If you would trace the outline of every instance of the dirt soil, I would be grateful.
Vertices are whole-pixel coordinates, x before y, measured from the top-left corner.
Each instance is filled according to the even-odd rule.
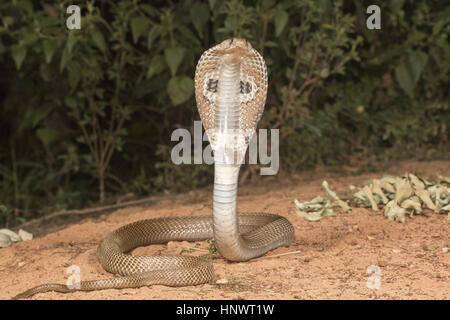
[[[295,241],[288,247],[279,248],[269,253],[263,258],[241,263],[231,263],[221,258],[214,259],[215,276],[214,283],[180,288],[174,288],[157,285],[135,289],[107,290],[92,292],[78,292],[66,294],[52,292],[35,295],[32,299],[450,299],[450,254],[442,249],[449,246],[450,222],[445,214],[428,213],[424,215],[408,218],[404,224],[390,221],[379,212],[363,208],[354,208],[350,214],[338,210],[337,216],[311,222],[289,214],[294,207],[293,199],[304,201],[325,193],[320,184],[326,179],[332,189],[342,196],[348,196],[349,184],[361,185],[368,178],[377,178],[387,174],[402,175],[407,171],[428,178],[438,174],[450,176],[450,161],[437,161],[429,162],[409,161],[394,165],[382,171],[354,176],[344,176],[320,170],[306,172],[284,179],[273,177],[258,177],[256,184],[242,186],[239,191],[238,208],[240,212],[264,212],[277,213],[288,218],[295,226]],[[97,217],[88,217],[74,224],[66,225],[63,229],[0,250],[0,299],[7,299],[33,286],[44,283],[65,283],[68,276],[66,269],[73,264],[80,268],[82,280],[105,278],[112,276],[97,262],[96,251],[98,243],[111,231],[127,223],[153,217],[203,215],[211,213],[212,188],[187,194],[182,200],[175,200],[162,197],[158,202],[148,207],[127,208]],[[194,243],[177,242],[166,245],[158,245],[135,249],[131,254],[205,254],[208,246],[208,242]],[[292,253],[270,258],[269,256],[283,253]]]

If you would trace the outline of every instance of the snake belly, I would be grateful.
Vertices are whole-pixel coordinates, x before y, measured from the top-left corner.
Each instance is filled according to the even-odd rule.
[[[260,256],[277,247],[289,245],[294,238],[294,228],[288,220],[278,215],[261,213],[237,214],[237,189],[239,170],[251,137],[255,133],[256,127],[264,109],[267,91],[267,74],[264,59],[246,40],[233,38],[226,40],[204,52],[198,63],[195,76],[195,90],[198,110],[214,154],[213,216],[181,217],[167,217],[137,221],[123,226],[109,234],[100,244],[97,250],[97,256],[104,269],[118,276],[112,278],[79,282],[72,285],[54,284],[42,284],[19,294],[15,298],[28,298],[35,294],[49,291],[66,292],[140,287],[157,284],[176,287],[194,285],[211,282],[213,278],[213,267],[211,261],[204,258],[179,255],[147,256],[134,256],[127,253],[136,247],[173,241],[198,241],[214,238],[217,249],[224,258],[231,261],[245,261]]]

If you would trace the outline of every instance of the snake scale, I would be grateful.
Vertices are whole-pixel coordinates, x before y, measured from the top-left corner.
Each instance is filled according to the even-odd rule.
[[[138,221],[123,226],[109,234],[101,243],[97,250],[97,256],[104,269],[117,276],[113,278],[80,282],[71,286],[59,284],[43,284],[19,294],[14,298],[26,298],[38,293],[50,291],[67,292],[138,287],[159,284],[169,286],[180,286],[195,285],[210,282],[213,278],[213,267],[211,261],[203,258],[178,255],[156,256],[134,256],[126,253],[137,247],[182,240],[196,241],[214,238],[217,249],[222,256],[231,261],[245,261],[260,256],[277,247],[290,245],[294,237],[294,228],[288,220],[278,215],[261,213],[247,214],[237,214],[237,189],[239,169],[250,139],[263,112],[267,93],[267,72],[263,57],[244,39],[233,38],[226,40],[204,52],[198,62],[195,74],[195,93],[200,116],[214,153],[213,216],[183,217],[167,217]]]

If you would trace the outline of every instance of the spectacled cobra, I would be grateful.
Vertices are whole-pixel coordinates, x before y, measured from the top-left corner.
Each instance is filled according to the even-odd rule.
[[[237,214],[237,189],[239,169],[245,154],[249,140],[255,132],[257,123],[263,112],[267,91],[267,72],[263,57],[244,39],[233,38],[226,40],[204,52],[197,65],[195,76],[195,92],[198,110],[214,154],[214,163],[213,216],[181,217],[167,217],[137,221],[121,227],[111,233],[102,241],[97,250],[97,256],[104,269],[116,275],[116,277],[101,280],[81,281],[73,285],[51,284],[43,284],[19,294],[14,298],[27,298],[35,294],[49,291],[66,292],[139,287],[157,284],[176,287],[201,284],[211,282],[213,278],[213,263],[205,258],[178,255],[156,256],[134,256],[126,253],[139,246],[164,243],[171,241],[198,241],[214,238],[217,249],[224,258],[233,261],[245,261],[260,256],[277,247],[290,245],[294,237],[294,228],[288,220],[278,215],[261,213],[247,214]]]

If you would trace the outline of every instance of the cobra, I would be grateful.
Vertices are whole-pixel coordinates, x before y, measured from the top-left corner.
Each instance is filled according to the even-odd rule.
[[[267,72],[263,57],[244,39],[235,38],[226,40],[204,52],[197,65],[195,76],[195,92],[198,110],[204,127],[208,135],[214,154],[213,216],[167,217],[137,221],[123,226],[109,234],[100,244],[97,250],[97,256],[104,269],[118,276],[112,278],[87,281],[81,281],[71,286],[59,284],[43,284],[19,294],[14,298],[26,298],[38,293],[50,291],[65,292],[128,288],[159,284],[169,286],[187,286],[211,282],[213,278],[213,266],[211,261],[203,258],[179,255],[155,256],[135,256],[127,253],[138,246],[184,240],[197,241],[214,238],[216,247],[222,256],[231,261],[245,261],[260,256],[277,247],[289,245],[294,238],[294,228],[288,220],[278,215],[261,213],[237,214],[237,190],[239,170],[251,137],[263,112],[267,93]]]

